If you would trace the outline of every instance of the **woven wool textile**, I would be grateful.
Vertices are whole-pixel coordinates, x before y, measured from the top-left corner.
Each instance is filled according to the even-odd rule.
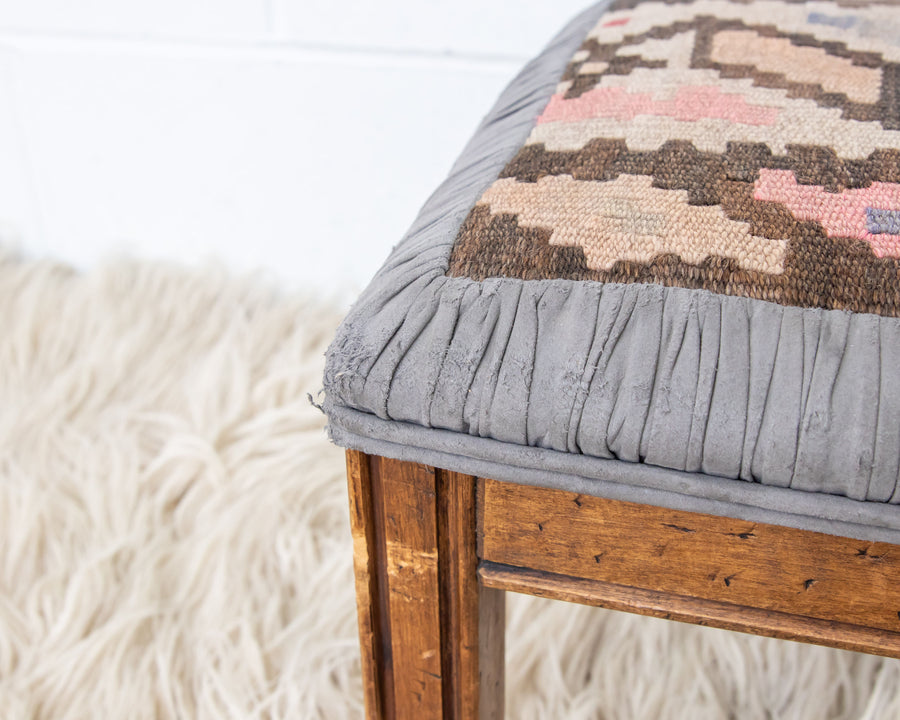
[[[602,16],[573,56],[527,141],[469,213],[452,250],[448,274],[480,280],[490,277],[655,283],[773,301],[782,304],[900,316],[900,3],[697,0],[689,3],[618,1]]]

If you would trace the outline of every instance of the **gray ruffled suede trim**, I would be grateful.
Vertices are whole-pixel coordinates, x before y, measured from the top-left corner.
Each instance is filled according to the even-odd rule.
[[[647,284],[607,284],[566,280],[526,281],[499,277],[479,282],[446,275],[452,244],[468,211],[523,144],[569,60],[609,3],[603,1],[576,18],[508,87],[413,225],[349,313],[327,354],[324,405],[333,439],[345,446],[480,474],[619,498],[858,537],[900,542],[898,471],[900,463],[900,319],[786,306],[756,300]]]

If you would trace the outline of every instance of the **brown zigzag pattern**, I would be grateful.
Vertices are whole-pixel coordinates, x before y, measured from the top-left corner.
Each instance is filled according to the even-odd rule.
[[[569,175],[578,180],[609,181],[623,174],[652,175],[656,188],[688,190],[690,203],[698,205],[713,205],[722,203],[719,183],[710,182],[710,177],[753,184],[762,168],[792,171],[800,184],[824,186],[827,191],[837,193],[848,188],[865,188],[876,182],[900,183],[900,149],[879,149],[863,160],[841,159],[831,149],[819,146],[791,146],[789,155],[776,155],[763,143],[730,143],[725,154],[698,151],[690,141],[670,140],[657,151],[630,151],[622,139],[597,138],[578,151],[547,151],[541,144],[524,146],[499,175],[503,178],[510,177],[525,182],[535,182],[546,175]]]
[[[862,121],[879,121],[885,129],[900,129],[900,100],[897,86],[900,79],[900,65],[886,62],[879,53],[849,50],[844,43],[820,40],[809,34],[785,33],[770,25],[747,24],[739,20],[723,20],[708,16],[699,16],[691,21],[679,21],[663,26],[657,26],[643,33],[628,35],[619,43],[603,44],[591,37],[581,47],[587,57],[569,64],[561,80],[573,83],[563,96],[568,99],[574,98],[597,86],[605,75],[628,75],[637,67],[656,68],[665,67],[665,62],[657,59],[646,59],[634,54],[627,54],[629,47],[646,40],[666,40],[691,30],[697,33],[691,61],[691,68],[716,70],[723,78],[751,78],[756,86],[786,90],[791,98],[810,99],[825,107],[839,108],[845,118]],[[843,93],[826,91],[821,84],[792,81],[782,73],[762,71],[752,65],[715,62],[711,57],[715,34],[727,31],[747,31],[766,38],[785,40],[798,47],[821,49],[830,56],[850,60],[855,66],[882,69],[881,97],[874,103],[854,102]],[[609,65],[602,73],[581,73],[586,63],[604,63]],[[626,54],[618,55],[624,49]]]
[[[571,88],[564,94],[566,98],[577,97],[596,86],[604,75],[629,75],[636,67],[655,68],[661,68],[666,66],[666,60],[645,59],[637,55],[616,56],[616,52],[624,44],[600,44],[594,39],[588,39],[581,47],[588,55],[584,61],[572,61],[567,67],[561,80],[572,82]],[[585,73],[582,69],[588,62],[601,62],[609,66],[601,73]]]
[[[676,255],[660,255],[650,264],[620,261],[609,271],[590,270],[581,247],[550,245],[548,229],[520,227],[514,214],[492,215],[488,206],[477,205],[464,223],[451,256],[448,274],[482,280],[491,277],[511,277],[527,280],[563,278],[574,280],[625,283],[651,283],[746,297],[797,306],[847,310],[900,317],[900,287],[897,283],[900,261],[893,258],[876,258],[864,242],[827,237],[817,223],[796,221],[784,208],[775,204],[764,206],[752,199],[752,186],[745,183],[730,183],[722,190],[723,206],[731,217],[750,217],[752,230],[759,234],[787,233],[791,239],[784,272],[776,275],[743,269],[732,258],[710,257],[696,265],[684,263]]]

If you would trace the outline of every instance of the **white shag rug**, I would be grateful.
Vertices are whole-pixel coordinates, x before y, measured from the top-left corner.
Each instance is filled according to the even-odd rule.
[[[0,257],[0,712],[1,719],[361,718],[362,711],[343,453],[325,440],[323,416],[306,401],[320,386],[323,351],[338,319],[334,309],[314,300],[283,296],[258,279],[236,279],[219,270],[185,270],[157,264],[118,262],[83,276],[57,265]],[[508,717],[529,719],[838,718],[877,720],[900,716],[900,663],[857,654],[753,637],[510,595],[507,646]]]

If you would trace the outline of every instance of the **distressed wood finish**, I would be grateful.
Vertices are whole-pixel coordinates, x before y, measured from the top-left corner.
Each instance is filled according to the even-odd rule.
[[[736,615],[750,608],[889,632],[892,644],[900,627],[900,546],[872,543],[801,530],[580,495],[555,490],[486,480],[483,488],[482,559],[493,563],[650,591],[664,595],[686,597],[730,605]],[[820,637],[811,631],[805,639]]]
[[[502,718],[503,592],[482,587],[477,576],[475,478],[419,465],[348,451],[347,456],[365,696],[367,718],[436,718]]]
[[[444,470],[347,451],[347,462],[367,718],[498,720],[503,716],[503,671],[504,591],[513,591],[705,625],[895,657],[900,656],[900,546],[865,542],[819,533],[581,495],[556,490],[481,479]]]
[[[900,633],[770,611],[602,582],[483,562],[478,572],[485,585],[498,589],[678,621],[789,640],[819,644],[854,651],[900,658]]]
[[[447,559],[442,564],[442,629],[445,641],[442,648],[444,675],[450,681],[444,707],[445,718],[461,718],[502,720],[504,684],[503,663],[503,631],[505,620],[505,596],[501,590],[482,587],[477,574],[478,559],[476,548],[476,478],[447,471],[438,471],[438,516],[441,520],[439,538],[440,557]]]
[[[435,470],[431,467],[389,459],[373,457],[371,463],[372,474],[378,477],[380,488],[379,498],[383,513],[389,617],[394,698],[397,717],[422,718],[440,718],[443,700],[441,667],[440,608],[438,564]]]
[[[387,686],[384,675],[390,664],[382,661],[382,644],[381,629],[385,624],[380,615],[384,608],[378,597],[379,586],[378,582],[377,549],[371,478],[367,456],[357,451],[347,451],[346,456],[351,528],[353,543],[354,564],[364,701],[367,717],[383,717],[386,712],[383,688]]]

